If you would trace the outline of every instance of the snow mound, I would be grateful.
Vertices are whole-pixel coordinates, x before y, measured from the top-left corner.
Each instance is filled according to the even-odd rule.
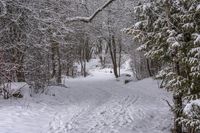
[[[195,105],[200,107],[200,99],[196,100],[194,100],[187,104],[184,109],[184,112],[187,116],[192,117],[193,115],[193,110],[192,112],[193,108],[194,104]]]

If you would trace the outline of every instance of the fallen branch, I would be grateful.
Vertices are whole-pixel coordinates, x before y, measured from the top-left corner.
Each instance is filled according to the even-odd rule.
[[[108,0],[105,4],[96,10],[91,16],[87,17],[76,17],[70,18],[66,20],[66,23],[80,21],[82,22],[89,23],[102,11],[113,2],[116,0]]]
[[[170,102],[165,99],[163,99],[168,105],[172,111],[174,110],[173,106],[169,103]]]

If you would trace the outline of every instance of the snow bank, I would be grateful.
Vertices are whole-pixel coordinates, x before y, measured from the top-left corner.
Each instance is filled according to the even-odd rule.
[[[28,86],[28,84],[24,82],[13,82],[11,83],[6,83],[5,86],[9,88],[9,90],[13,91],[17,91],[23,88]]]
[[[9,96],[14,96],[14,95],[19,98],[21,98],[25,96],[26,97],[30,97],[29,86],[27,83],[23,82],[14,82],[10,83],[7,83],[1,86],[0,87],[0,88],[4,88],[6,90],[3,90],[7,92]],[[2,96],[4,96],[4,94],[2,91]]]
[[[184,112],[187,116],[192,117],[193,116],[193,112],[192,109],[193,111],[193,106],[196,105],[200,107],[200,99],[196,100],[194,100],[187,104],[184,109]]]

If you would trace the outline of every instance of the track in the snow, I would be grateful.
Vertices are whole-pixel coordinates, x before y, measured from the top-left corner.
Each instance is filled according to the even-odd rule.
[[[170,94],[169,94],[163,90],[158,89],[156,82],[151,79],[135,82],[125,85],[122,83],[115,80],[111,75],[100,72],[96,72],[93,77],[82,78],[78,79],[66,79],[66,81],[68,88],[55,87],[51,88],[49,93],[55,96],[43,95],[37,98],[23,99],[20,101],[4,101],[0,107],[0,133],[170,133],[169,128],[171,121],[171,114],[168,106],[162,99],[170,100]]]
[[[83,96],[83,102],[85,105],[80,113],[77,114],[68,121],[65,126],[66,128],[66,133],[130,133],[168,133],[170,124],[170,115],[168,107],[162,100],[163,97],[168,98],[168,95],[163,90],[159,90],[155,85],[145,85],[136,83],[136,84],[127,86],[112,80],[109,81],[105,80],[89,82],[84,80],[84,81],[71,82],[72,90],[76,88],[78,93],[78,86],[81,86],[80,91],[82,93],[75,96]],[[147,83],[156,83],[149,79]],[[147,90],[151,88],[153,90]],[[88,98],[85,99],[86,95]],[[148,86],[148,88],[144,87]],[[81,97],[79,100],[81,101]]]

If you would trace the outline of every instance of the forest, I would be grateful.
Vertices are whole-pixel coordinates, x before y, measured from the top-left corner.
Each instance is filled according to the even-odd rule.
[[[0,133],[200,133],[200,11],[200,0],[0,0],[0,122]]]

